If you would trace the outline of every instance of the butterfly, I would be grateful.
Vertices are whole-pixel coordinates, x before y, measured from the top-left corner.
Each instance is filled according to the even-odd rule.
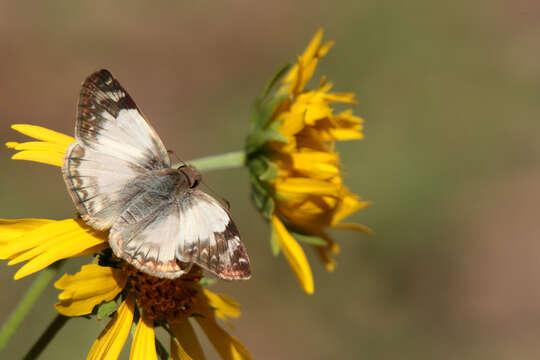
[[[176,278],[190,270],[192,264],[196,264],[223,279],[248,279],[251,275],[249,258],[237,228],[231,218],[228,209],[213,197],[197,188],[201,180],[201,174],[189,164],[172,169],[168,153],[157,133],[147,121],[129,94],[107,70],[101,70],[92,74],[83,82],[79,99],[75,131],[75,140],[66,151],[62,171],[67,188],[82,219],[93,228],[100,230],[109,230],[109,244],[116,256],[123,259],[145,273],[162,278]]]

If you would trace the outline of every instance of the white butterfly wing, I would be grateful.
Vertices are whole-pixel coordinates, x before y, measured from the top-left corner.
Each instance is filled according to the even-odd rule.
[[[204,192],[194,189],[186,189],[168,202],[163,202],[155,191],[151,189],[132,202],[130,206],[121,215],[110,231],[109,241],[115,254],[129,262],[140,270],[154,276],[172,278],[180,276],[188,263],[194,263],[224,279],[248,279],[251,275],[249,259],[236,227],[228,213],[219,202]],[[168,185],[163,186],[149,183],[149,187],[167,191]]]
[[[178,199],[178,205],[180,209],[180,232],[178,238],[177,258],[181,261],[195,263],[212,272],[223,279],[248,279],[251,275],[250,265],[247,252],[242,242],[238,231],[227,210],[215,199],[202,191],[195,189],[190,189]]]
[[[109,243],[115,254],[140,270],[151,275],[159,277],[174,278],[178,277],[184,273],[185,266],[177,261],[176,257],[177,243],[174,239],[179,236],[180,228],[179,208],[176,202],[166,200],[167,194],[174,189],[177,174],[172,173],[167,177],[152,176],[141,179],[141,187],[147,188],[130,200],[129,206],[121,214],[110,230],[109,237]]]
[[[137,177],[153,170],[171,166],[166,149],[155,131],[147,122],[130,96],[107,70],[101,70],[88,77],[83,83],[80,95],[75,133],[76,140],[68,149],[64,158],[63,173],[69,192],[80,214],[88,224],[98,229],[110,228],[120,213],[123,205],[133,194],[125,190],[127,184]]]

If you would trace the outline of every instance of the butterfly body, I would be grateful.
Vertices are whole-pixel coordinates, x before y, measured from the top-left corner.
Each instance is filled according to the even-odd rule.
[[[251,276],[248,256],[237,229],[227,209],[214,198],[197,188],[202,176],[194,167],[187,165],[177,169],[171,168],[169,157],[161,141],[128,94],[107,70],[101,70],[88,78],[82,85],[76,128],[76,140],[68,149],[64,158],[63,175],[70,194],[83,219],[91,226],[100,230],[109,230],[109,243],[114,253],[142,271],[157,277],[174,278],[181,276],[193,264],[197,264],[224,279],[247,279]]]

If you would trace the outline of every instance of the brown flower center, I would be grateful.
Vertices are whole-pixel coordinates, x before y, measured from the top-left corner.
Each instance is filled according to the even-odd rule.
[[[158,278],[141,272],[131,266],[127,266],[127,271],[131,285],[137,296],[139,306],[144,310],[145,316],[157,320],[162,320],[173,321],[181,316],[187,317],[192,314],[192,305],[198,293],[198,283],[202,275],[202,271],[200,267],[194,265],[189,272],[176,279],[170,279]]]

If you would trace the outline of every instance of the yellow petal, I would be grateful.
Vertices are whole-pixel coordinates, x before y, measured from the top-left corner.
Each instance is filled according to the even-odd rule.
[[[347,217],[356,212],[372,204],[371,202],[361,201],[359,196],[349,191],[346,187],[342,186],[340,190],[340,201],[335,212],[334,211],[332,222],[333,225],[338,224],[342,220]]]
[[[22,151],[15,154],[10,159],[17,160],[24,160],[38,162],[50,165],[61,167],[63,163],[63,154],[58,153],[54,152],[48,152],[28,150],[29,151]]]
[[[321,179],[327,179],[339,174],[339,170],[337,166],[338,158],[337,154],[329,152],[313,151],[306,149],[300,149],[299,151],[291,154],[293,166],[295,170],[309,177]]]
[[[198,360],[205,360],[206,358],[192,326],[188,319],[182,319],[181,321],[169,324],[171,332],[175,335],[171,339],[171,355],[174,360],[189,360],[193,359]]]
[[[76,140],[72,137],[40,126],[21,124],[15,124],[11,126],[11,128],[21,133],[34,138],[42,141],[49,142],[61,145],[65,147],[65,149],[73,142]]]
[[[301,247],[293,237],[289,233],[281,221],[274,215],[272,218],[272,224],[278,236],[277,236],[280,246],[303,289],[306,293],[311,294],[314,292],[314,286],[312,273],[308,262],[304,252]]]
[[[153,320],[147,318],[142,316],[137,326],[130,353],[130,360],[157,360],[157,355],[155,345],[155,338]]]
[[[295,112],[287,112],[280,114],[276,121],[283,121],[279,129],[279,132],[288,139],[292,139],[292,136],[296,134],[304,128],[305,124],[305,113],[299,111]]]
[[[273,183],[278,194],[278,195],[291,200],[296,200],[310,196],[314,196],[318,195],[323,196],[333,196],[337,197],[339,194],[339,186],[331,182],[323,180],[304,177],[288,177],[290,178],[276,179]]]
[[[232,360],[253,359],[251,355],[239,340],[225,331],[217,324],[212,310],[207,306],[197,306],[197,311],[201,313],[204,317],[196,317],[196,320],[199,324],[216,350],[223,360]]]
[[[215,293],[203,287],[203,293],[206,298],[209,305],[214,309],[216,316],[223,320],[227,320],[227,317],[231,317],[235,318],[240,317],[241,313],[239,305],[235,300],[225,295]]]
[[[324,31],[322,28],[319,28],[314,36],[306,48],[301,56],[307,61],[311,60],[312,58],[316,56],[317,53],[320,46],[320,45]]]
[[[371,229],[367,226],[361,224],[353,223],[341,223],[333,225],[334,228],[343,229],[353,230],[363,232],[367,234],[368,235],[373,236],[374,234],[373,230]]]
[[[319,230],[313,234],[323,239],[327,242],[326,246],[317,246],[313,247],[317,250],[319,256],[323,262],[324,265],[328,272],[333,272],[336,265],[336,261],[330,256],[333,254],[338,254],[341,250],[338,244],[334,242],[332,238],[323,230]]]
[[[328,41],[316,49],[316,53],[310,59],[309,55],[302,55],[302,67],[303,65],[302,74],[302,85],[300,89],[301,91],[305,85],[312,77],[317,65],[320,58],[326,55],[331,48],[334,44],[334,41]]]
[[[320,44],[323,34],[323,30],[321,27],[316,33],[304,51],[300,58],[308,62],[315,54]],[[299,74],[300,69],[297,63],[288,73],[283,80],[283,84],[284,83],[290,84],[299,81],[298,78],[302,78],[301,74]]]
[[[61,259],[78,256],[86,253],[90,249],[103,249],[108,246],[107,239],[107,233],[94,230],[87,225],[80,219],[68,219],[60,221],[54,221],[33,230],[27,232],[18,237],[16,241],[11,241],[4,246],[0,247],[0,259],[6,259],[12,257],[10,264],[14,264],[22,261],[31,260],[26,264],[15,274],[15,280],[40,270],[49,265]]]
[[[334,271],[336,266],[336,262],[335,259],[331,258],[328,249],[327,249],[323,247],[316,247],[317,253],[318,251],[319,256],[328,272],[332,272]]]
[[[116,360],[121,352],[127,338],[129,334],[133,319],[135,301],[133,296],[131,294],[121,305],[112,319],[101,333],[94,343],[87,357],[87,360]]]
[[[308,91],[299,95],[291,106],[290,112],[297,113],[304,115],[306,124],[313,125],[318,120],[332,115],[333,110],[329,105],[325,98],[326,94],[319,91]]]
[[[54,221],[55,220],[41,219],[13,219],[15,220],[0,219],[0,247],[5,244],[18,238],[28,232],[42,226]]]
[[[36,141],[30,141],[32,142],[16,143],[11,142],[6,144],[7,146],[16,150],[22,151],[23,150],[30,150],[48,152],[64,154],[66,151],[66,147],[60,144],[48,142]]]
[[[352,104],[356,104],[355,95],[354,93],[345,93],[329,92],[331,93],[326,93],[324,96],[325,101],[331,103],[335,102]],[[323,89],[318,90],[323,92]]]
[[[311,78],[317,65],[319,58],[323,57],[329,50],[333,46],[334,42],[332,41],[327,42],[322,45],[321,44],[323,33],[323,29],[319,29],[306,48],[302,55],[298,57],[298,62],[288,73],[282,82],[282,87],[279,92],[283,92],[287,88],[289,88],[291,93],[295,94],[302,91],[305,85]]]
[[[65,248],[75,248],[75,253],[90,247],[104,242],[105,233],[99,234],[101,237],[84,238],[84,244],[78,243],[82,240],[78,238],[81,233],[86,235],[88,232],[96,232],[80,220],[69,219],[67,220],[59,221],[55,224],[48,225],[39,230],[49,231],[46,236],[41,236],[41,243],[36,245],[32,248],[25,251],[25,253],[13,258],[8,265],[12,265],[29,260],[47,251],[59,252]],[[28,235],[33,236],[35,232]],[[77,237],[76,241],[72,240]]]
[[[54,306],[58,312],[66,316],[79,316],[91,313],[94,307],[104,301],[111,301],[120,293],[126,284],[127,279],[127,275],[125,271],[95,264],[83,265],[80,271],[74,275],[65,274],[54,284],[56,288],[64,290],[58,297],[60,301]]]

